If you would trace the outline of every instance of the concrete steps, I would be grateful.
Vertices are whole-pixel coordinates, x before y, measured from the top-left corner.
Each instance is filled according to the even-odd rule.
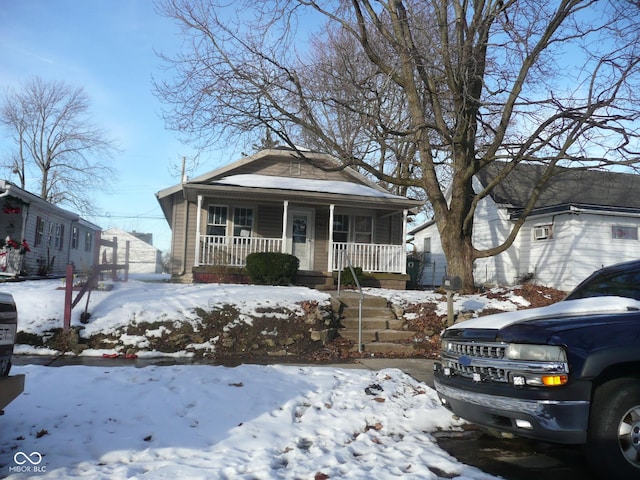
[[[403,330],[403,321],[397,318],[393,312],[388,306],[385,298],[365,295],[362,304],[362,327],[361,340],[363,354],[382,355],[411,355],[415,349],[410,341],[415,332]],[[353,350],[358,350],[358,342],[359,308],[360,294],[350,290],[340,292],[340,298],[336,293],[332,294],[341,304],[341,323],[344,328],[339,331],[339,335],[354,342]]]

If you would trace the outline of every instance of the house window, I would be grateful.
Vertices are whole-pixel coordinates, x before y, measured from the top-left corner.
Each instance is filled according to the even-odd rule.
[[[234,220],[233,235],[236,237],[252,237],[253,221],[253,209],[251,208],[240,207],[234,209]]]
[[[77,226],[73,226],[72,228],[71,243],[71,248],[75,250],[77,250],[79,245],[79,230]]]
[[[356,243],[372,243],[373,235],[373,219],[371,216],[355,215],[353,216],[341,214],[334,215],[333,228],[333,242],[345,242],[352,241]]]
[[[86,232],[85,235],[85,243],[84,250],[89,253],[92,249],[93,239],[93,233],[91,232]]]
[[[207,235],[220,236],[226,236],[227,228],[227,207],[225,206],[213,205],[208,207],[207,228]]]
[[[349,231],[349,215],[341,215],[337,214],[339,215],[334,215],[333,226],[333,241],[346,243],[348,241]]]
[[[430,237],[424,239],[423,248],[423,260],[425,264],[431,264],[431,238]]]
[[[54,227],[53,223],[51,223],[49,224],[48,233],[48,238],[47,243],[49,247],[52,247],[53,246],[54,234]]]
[[[300,176],[301,174],[301,167],[300,162],[296,162],[292,161],[291,163],[290,161],[290,175],[295,176]]]
[[[34,244],[36,247],[42,244],[44,233],[45,223],[43,218],[38,216],[36,220],[36,230]]]
[[[534,240],[542,240],[549,239],[553,238],[552,231],[552,225],[547,225],[534,226],[533,232]]]
[[[57,250],[62,250],[63,246],[64,229],[64,225],[58,224],[56,224],[55,228],[55,232],[54,245]]]
[[[373,233],[373,221],[371,216],[354,216],[354,239],[355,243],[372,243]]]
[[[613,239],[638,240],[638,231],[637,227],[633,226],[626,226],[612,225],[611,230],[611,235]]]

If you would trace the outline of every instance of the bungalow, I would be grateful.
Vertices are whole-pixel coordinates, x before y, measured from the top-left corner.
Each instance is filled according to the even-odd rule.
[[[528,279],[540,284],[566,291],[573,289],[580,281],[595,270],[607,265],[638,258],[640,254],[639,230],[640,225],[640,175],[632,174],[558,167],[557,172],[543,190],[533,210],[527,218],[512,246],[498,256],[475,260],[474,269],[476,284],[512,285]],[[474,219],[473,242],[479,250],[499,245],[508,235],[514,222],[518,219],[535,183],[543,172],[543,166],[534,164],[520,164],[491,194],[480,202]],[[446,270],[446,261],[441,247],[439,234],[434,221],[429,221],[411,230],[417,258],[421,261],[422,266],[419,284],[423,286],[439,285]],[[475,187],[477,192],[491,181],[502,166],[497,162],[484,168],[475,178]]]
[[[7,277],[26,276],[64,275],[68,264],[73,264],[77,271],[87,271],[92,267],[96,250],[96,244],[101,228],[83,219],[78,215],[53,205],[5,180],[0,180],[0,275]]]
[[[372,274],[389,274],[386,285],[404,289],[407,280],[405,243],[407,220],[410,210],[420,206],[422,202],[391,194],[351,168],[340,169],[336,159],[327,154],[305,151],[303,158],[292,149],[277,148],[263,150],[233,163],[157,193],[157,198],[172,230],[170,269],[173,278],[191,282],[220,281],[220,275],[240,271],[245,265],[246,256],[253,252],[281,252],[295,255],[300,261],[298,283],[331,289],[334,283],[333,273],[344,267],[345,253],[352,265]]]

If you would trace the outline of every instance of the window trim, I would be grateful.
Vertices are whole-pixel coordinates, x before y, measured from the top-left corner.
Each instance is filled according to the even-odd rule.
[[[43,243],[45,226],[45,221],[43,217],[37,215],[36,219],[36,223],[34,243],[34,247],[38,247]]]
[[[93,232],[88,230],[85,233],[85,243],[84,252],[88,252],[92,251],[93,237]]]
[[[55,223],[54,245],[55,249],[59,250],[60,252],[63,248],[64,238],[64,224],[57,223],[56,225]]]
[[[256,209],[252,206],[233,206],[233,215],[231,219],[231,230],[233,238],[249,238],[253,236],[255,227],[255,215]],[[236,213],[240,210],[247,210],[251,211],[250,219],[251,219],[249,231],[249,235],[243,235],[241,232],[246,229],[247,225],[245,224],[236,224]],[[236,235],[236,229],[240,227],[239,233],[240,234]],[[244,216],[247,217],[247,215]]]
[[[612,224],[610,231],[611,239],[617,240],[632,241],[636,241],[639,239],[638,234],[638,226],[632,225],[626,225]],[[625,231],[628,233],[621,235],[619,233]]]
[[[373,244],[375,243],[375,215],[371,214],[363,214],[359,212],[350,212],[346,213],[334,214],[333,237],[333,241],[337,243],[350,243]],[[336,230],[336,218],[338,215],[347,217],[348,221],[348,229],[346,241],[336,240],[336,233],[344,234],[345,230]],[[356,230],[357,217],[365,217],[370,219],[371,225],[371,231],[360,231]],[[369,234],[370,236],[370,241],[366,242],[356,241],[357,235],[364,233]]]
[[[74,250],[78,250],[79,246],[79,240],[80,230],[78,226],[74,225],[72,226],[71,239],[71,248]]]
[[[228,236],[229,226],[229,206],[224,204],[209,204],[206,211],[207,213],[206,223],[206,227],[207,235],[216,236]],[[216,208],[221,208],[225,210],[225,216],[224,223],[210,223],[211,210]],[[209,234],[210,227],[224,227],[224,235]]]

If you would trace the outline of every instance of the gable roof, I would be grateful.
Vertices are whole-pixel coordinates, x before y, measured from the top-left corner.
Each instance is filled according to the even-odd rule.
[[[101,230],[101,227],[83,218],[79,214],[70,211],[48,202],[40,197],[27,191],[4,179],[0,179],[0,198],[9,198],[13,197],[19,199],[28,205],[36,205],[44,210],[48,211],[67,219],[91,230],[97,231]]]
[[[561,167],[556,167],[556,172],[543,189],[530,215],[568,211],[572,209],[588,209],[594,211],[613,211],[623,213],[640,213],[640,175],[635,174]],[[517,219],[531,195],[533,187],[543,174],[547,166],[542,164],[520,163],[489,195],[497,205],[511,210],[511,217]],[[477,173],[476,177],[484,187],[505,167],[506,162],[493,162]],[[410,236],[436,223],[433,218],[409,230]]]
[[[536,203],[532,214],[566,210],[575,207],[596,210],[626,212],[640,212],[640,176],[635,174],[561,167],[555,167],[555,172],[543,189]],[[516,218],[532,194],[533,187],[543,174],[547,166],[542,164],[524,163],[518,165],[489,195],[499,205],[511,209]],[[478,179],[485,187],[506,165],[500,161],[488,165],[477,174]]]
[[[151,238],[151,234],[142,234],[138,232],[128,232],[116,227],[112,227],[103,231],[103,238],[108,235],[115,236],[135,244],[139,246],[147,248],[147,249],[160,250],[147,241],[141,237]]]
[[[279,199],[289,198],[293,195],[308,202],[325,203],[332,202],[346,204],[359,202],[363,205],[392,209],[405,208],[409,209],[423,205],[421,201],[411,199],[391,193],[351,168],[340,168],[340,163],[331,155],[319,152],[303,151],[304,159],[297,152],[288,148],[264,149],[252,155],[169,188],[160,191],[156,195],[167,218],[169,213],[167,198],[182,191],[186,198],[192,201],[199,195],[221,194],[238,197],[245,196],[275,201]],[[270,175],[253,172],[251,166],[265,159],[273,159],[284,162],[291,161],[307,161],[314,168],[322,171],[322,168],[335,169],[339,176],[334,175],[331,179],[313,178],[302,176]]]

